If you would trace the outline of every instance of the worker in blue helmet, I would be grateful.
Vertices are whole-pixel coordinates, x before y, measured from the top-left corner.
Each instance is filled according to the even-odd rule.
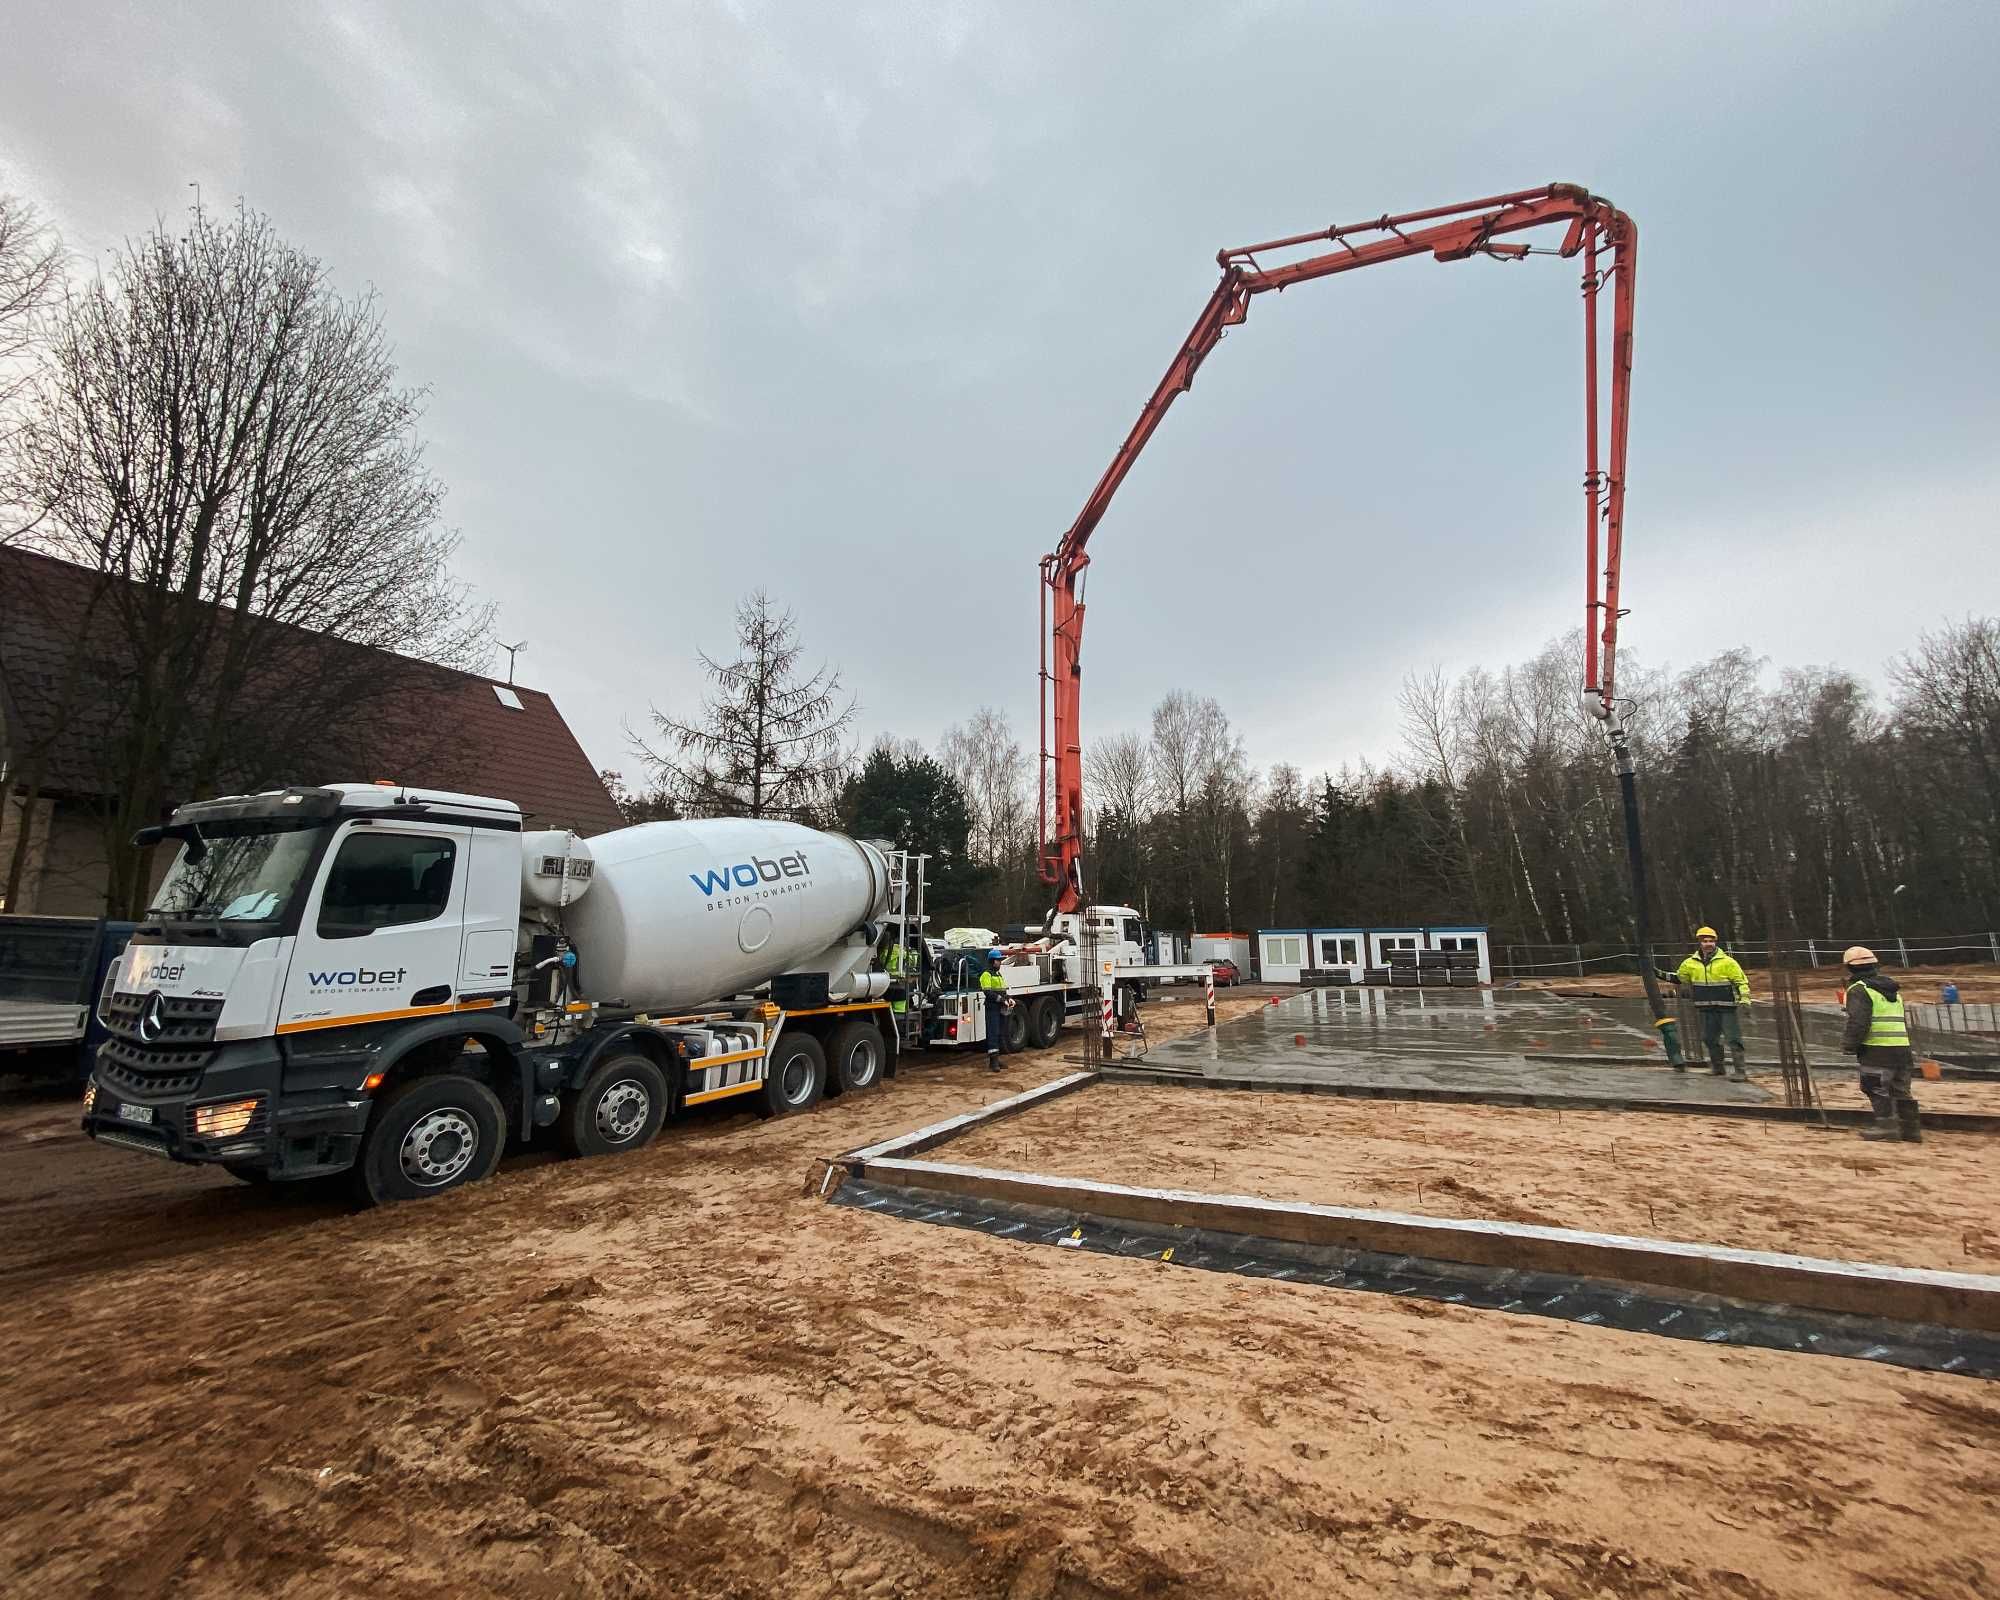
[[[992,947],[987,954],[987,963],[979,978],[979,985],[984,1001],[985,1036],[989,1071],[998,1072],[1002,1070],[1001,1056],[1005,1014],[1015,1003],[1008,997],[1006,979],[1001,971],[1005,953],[998,947]]]

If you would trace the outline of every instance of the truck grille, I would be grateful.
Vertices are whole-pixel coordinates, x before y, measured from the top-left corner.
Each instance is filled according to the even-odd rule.
[[[101,1009],[103,1023],[112,1034],[147,1047],[211,1043],[223,1004],[221,999],[161,997],[161,1026],[152,1041],[142,1040],[139,1030],[142,1016],[152,995],[113,992],[104,999]]]
[[[206,1066],[214,1058],[214,1050],[154,1049],[114,1036],[99,1049],[95,1072],[100,1081],[133,1097],[172,1096],[187,1093],[197,1085]]]

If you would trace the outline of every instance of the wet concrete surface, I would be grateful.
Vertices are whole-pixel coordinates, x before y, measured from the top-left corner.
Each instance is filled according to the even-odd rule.
[[[1691,1103],[1766,1104],[1778,1101],[1776,1078],[1739,1084],[1711,1074],[1703,1063],[1679,1073],[1668,1067],[1643,1000],[1573,1000],[1540,992],[1475,990],[1307,989],[1240,1019],[1150,1049],[1143,1068],[1210,1077],[1397,1088],[1497,1091]],[[1768,1020],[1752,1017],[1743,1030],[1751,1063],[1776,1057]]]

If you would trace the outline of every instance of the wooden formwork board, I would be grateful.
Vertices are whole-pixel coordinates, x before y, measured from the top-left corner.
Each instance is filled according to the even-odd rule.
[[[1505,1222],[1455,1219],[1182,1190],[1146,1188],[1052,1175],[889,1157],[867,1160],[863,1173],[868,1181],[1009,1206],[1028,1206],[1165,1231],[1184,1230],[1492,1269],[1534,1271],[1754,1303],[2000,1334],[2000,1276],[1925,1270]]]
[[[1752,1303],[2000,1334],[2000,1276],[1919,1269],[1501,1221],[1441,1218],[1387,1211],[1128,1185],[919,1159],[973,1130],[1061,1100],[1097,1083],[1163,1082],[1276,1091],[1324,1086],[1116,1071],[1074,1073],[987,1106],[836,1157],[836,1165],[872,1182],[999,1205],[1057,1210],[1085,1219],[1163,1230],[1232,1235],[1295,1246],[1416,1259],[1484,1269],[1534,1271]],[[1765,1120],[1800,1121],[1802,1115],[1770,1116],[1787,1108],[1720,1106],[1722,1113],[1766,1112]],[[1689,1111],[1682,1104],[1628,1103],[1630,1109]],[[1581,1109],[1618,1109],[1617,1104],[1587,1103]]]
[[[1031,1110],[1098,1082],[1097,1072],[1078,1072],[1025,1091],[989,1105],[837,1157],[837,1163],[857,1172],[883,1159],[913,1156],[937,1147],[979,1127]]]

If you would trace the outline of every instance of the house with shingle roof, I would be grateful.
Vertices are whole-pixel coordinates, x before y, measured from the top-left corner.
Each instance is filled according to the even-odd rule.
[[[286,666],[271,679],[296,683],[302,675],[391,686],[368,700],[366,714],[342,719],[279,689],[247,689],[234,712],[264,736],[237,742],[222,788],[235,792],[334,781],[380,779],[505,798],[520,804],[528,827],[565,827],[589,837],[623,825],[612,797],[550,697],[541,691],[260,620],[252,625],[252,643]],[[125,689],[137,667],[118,618],[129,582],[19,548],[0,548],[0,893],[22,831],[27,833],[25,868],[11,911],[90,916],[103,914],[107,890],[106,827],[117,782],[116,746],[130,726]],[[168,781],[168,805],[201,798]]]

